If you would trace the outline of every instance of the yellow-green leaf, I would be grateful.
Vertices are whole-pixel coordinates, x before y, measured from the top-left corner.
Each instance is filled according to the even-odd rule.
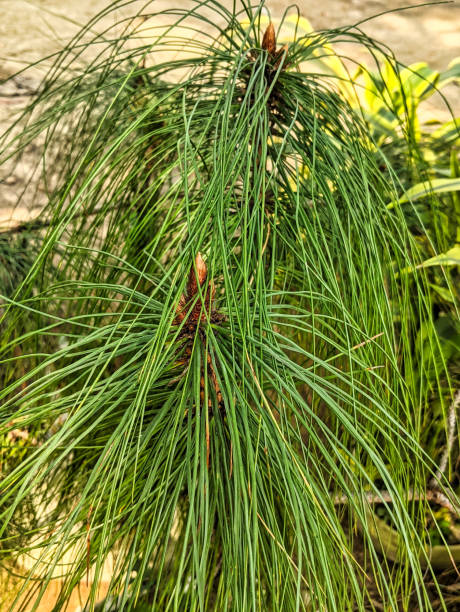
[[[395,201],[391,202],[387,205],[388,209],[394,208],[397,204],[401,204],[409,201],[413,201],[431,194],[436,193],[460,191],[460,178],[445,178],[443,179],[435,179],[429,182],[420,183],[414,186],[407,191],[405,193],[402,197]]]
[[[436,256],[429,259],[423,262],[416,267],[427,267],[439,265],[460,265],[460,244],[457,244],[447,252]]]

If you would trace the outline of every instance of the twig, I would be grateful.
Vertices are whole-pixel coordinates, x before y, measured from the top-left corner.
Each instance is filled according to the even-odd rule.
[[[453,514],[458,514],[459,510],[445,494],[438,490],[428,489],[424,492],[420,493],[409,489],[406,496],[407,501],[420,501],[425,500],[446,508]],[[394,503],[394,496],[389,492],[384,490],[377,493],[368,492],[364,494],[364,498],[369,504],[388,503]],[[336,495],[333,501],[334,505],[344,505],[349,503],[350,499],[348,495]]]
[[[351,350],[355,350],[374,340],[378,338],[384,334],[384,332],[380,332],[372,337],[352,347]]]
[[[38,90],[36,91],[23,91],[19,92],[3,93],[0,92],[0,98],[21,98],[29,96],[33,96],[37,94]]]
[[[452,403],[449,408],[447,438],[447,443],[444,451],[437,471],[429,483],[429,488],[423,493],[415,492],[410,488],[407,494],[407,501],[413,501],[424,500],[434,503],[447,509],[453,514],[458,515],[460,510],[457,504],[452,502],[450,498],[439,490],[440,486],[440,482],[446,470],[454,442],[456,438],[456,423],[457,411],[460,406],[460,389],[455,392]],[[369,504],[388,503],[393,503],[394,499],[391,493],[387,491],[380,491],[376,493],[369,492],[364,494],[364,498]],[[349,503],[349,497],[346,495],[337,495],[333,501],[334,505],[344,505]],[[367,342],[376,338],[381,334],[356,346],[352,350],[361,346]]]
[[[454,395],[453,400],[449,408],[447,434],[447,443],[440,461],[439,467],[434,476],[430,481],[430,486],[435,489],[439,489],[440,481],[444,475],[448,465],[453,446],[456,436],[456,431],[457,411],[460,406],[460,389],[458,389]]]
[[[0,229],[0,235],[5,234],[12,234],[21,233],[27,231],[33,231],[49,227],[55,222],[51,219],[45,220],[34,219],[29,221],[19,221],[18,224],[4,229]],[[75,214],[71,217],[70,221],[84,217],[88,217],[96,215],[104,211],[101,207],[90,212],[84,211]],[[112,206],[107,208],[105,212],[110,212],[116,209],[118,206]]]
[[[31,87],[25,83],[20,83],[17,79],[13,78],[7,78],[0,83],[0,98],[12,98],[19,97],[34,96],[39,93],[39,85],[35,88]],[[13,83],[13,85],[16,89],[13,91],[3,91],[4,86],[9,84],[9,81]]]

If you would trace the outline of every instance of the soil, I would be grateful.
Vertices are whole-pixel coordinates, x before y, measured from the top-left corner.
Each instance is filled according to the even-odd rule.
[[[316,3],[306,0],[298,0],[299,12],[308,18],[316,29],[332,28],[361,22],[377,14],[410,6],[410,10],[387,13],[365,22],[360,26],[364,32],[386,44],[404,64],[426,60],[433,69],[444,70],[453,58],[460,56],[460,1],[428,6],[416,6],[421,3],[413,0],[328,0]],[[29,90],[33,90],[43,73],[39,67],[2,84],[2,80],[15,73],[27,64],[57,51],[92,17],[109,5],[108,0],[36,0],[29,2],[25,0],[0,0],[0,135],[11,122],[14,113],[29,100]],[[11,218],[13,206],[20,191],[28,180],[37,157],[33,148],[29,148],[23,162],[13,171],[0,174],[0,225],[3,218]],[[456,114],[460,114],[460,88],[451,84],[445,92]],[[45,612],[52,609],[60,586],[53,584],[39,608]],[[281,17],[285,9],[292,4],[290,0],[273,0],[267,3],[273,16]],[[448,115],[441,99],[430,102],[429,110],[445,120]],[[31,201],[14,211],[15,219],[26,219],[33,213]],[[76,592],[68,608],[69,612],[78,611],[82,601]],[[153,6],[167,8],[175,4],[174,0],[158,0]],[[359,50],[347,49],[348,54],[359,60]],[[105,23],[112,24],[114,17],[105,17]],[[177,4],[184,8],[185,0],[177,0]],[[232,7],[232,0],[223,0],[228,7]],[[128,14],[129,6],[123,12]],[[101,584],[102,593],[105,585]]]

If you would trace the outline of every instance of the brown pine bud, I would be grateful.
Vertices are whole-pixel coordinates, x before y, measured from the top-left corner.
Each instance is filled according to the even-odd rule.
[[[266,50],[269,54],[274,55],[276,52],[276,39],[274,27],[272,23],[270,22],[264,34],[262,42],[262,49]]]
[[[184,295],[182,294],[179,300],[179,302],[176,308],[176,312],[175,323],[179,323],[183,321],[185,317],[186,313],[186,299]]]
[[[198,289],[198,285],[201,287],[204,283],[206,279],[207,275],[207,267],[200,253],[197,253],[195,260],[195,266],[192,265],[189,276],[187,287],[188,298],[191,299],[196,295]]]
[[[273,70],[277,70],[281,63],[282,61],[283,65],[283,69],[285,68],[286,64],[287,55],[288,49],[288,45],[286,44],[280,49],[279,49],[276,55],[276,61],[273,67]]]

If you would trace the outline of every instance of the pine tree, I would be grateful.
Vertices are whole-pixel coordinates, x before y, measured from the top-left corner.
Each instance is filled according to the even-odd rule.
[[[137,15],[95,35],[97,19],[56,56],[34,100],[21,117],[22,135],[7,132],[0,143],[4,161],[34,142],[42,146],[41,168],[48,199],[35,231],[41,242],[36,257],[4,300],[1,356],[5,382],[0,395],[1,435],[19,427],[33,431],[35,439],[3,475],[0,512],[2,556],[16,560],[18,574],[25,556],[33,558],[15,602],[21,610],[29,600],[40,611],[40,599],[53,576],[62,576],[62,589],[55,610],[63,610],[72,590],[90,575],[93,585],[86,608],[93,609],[105,561],[114,562],[105,610],[370,610],[369,576],[385,610],[432,609],[425,585],[427,554],[417,523],[427,503],[423,493],[436,468],[420,444],[424,411],[432,394],[443,397],[450,380],[440,349],[416,242],[400,209],[386,206],[397,198],[399,182],[378,146],[372,141],[364,121],[341,94],[340,80],[306,69],[335,39],[363,42],[361,34],[347,30],[299,35],[283,46],[272,23],[263,26],[260,8],[229,12],[215,0],[207,0],[188,11],[179,8],[149,16],[149,23],[161,24],[152,38],[132,35],[142,22]],[[373,506],[380,499],[403,541],[397,564],[388,563],[376,544]],[[431,341],[432,352],[420,357],[415,348],[420,327]],[[103,17],[129,2],[113,2]],[[23,512],[31,499],[40,512]],[[366,41],[372,52],[382,51],[375,42]]]

